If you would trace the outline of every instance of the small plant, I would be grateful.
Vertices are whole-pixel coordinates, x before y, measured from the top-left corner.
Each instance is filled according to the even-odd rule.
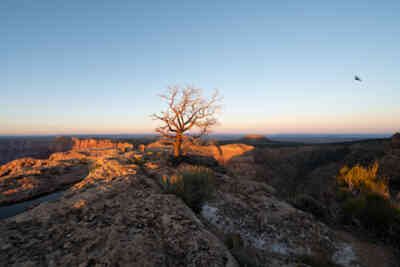
[[[389,196],[388,179],[384,178],[378,178],[377,173],[380,165],[376,162],[367,168],[365,168],[359,165],[356,165],[351,169],[346,166],[341,169],[338,177],[338,182],[339,186],[345,187],[352,192],[357,192],[369,194],[370,193],[379,194],[383,196],[388,198]]]
[[[376,177],[380,165],[376,162],[367,168],[356,165],[351,169],[347,167],[342,168],[338,177],[338,182],[341,187],[339,190],[343,202],[342,207],[343,214],[342,218],[345,223],[353,224],[354,223],[367,229],[372,231],[378,235],[388,235],[400,225],[400,209],[391,201],[389,192],[388,179]]]
[[[182,199],[193,211],[197,213],[200,212],[202,206],[205,201],[211,198],[212,195],[215,188],[215,176],[212,170],[204,167],[196,166],[189,166],[191,167],[186,167],[181,170],[177,174],[170,177],[164,176],[162,179],[162,184],[166,193],[171,193],[176,195]]]

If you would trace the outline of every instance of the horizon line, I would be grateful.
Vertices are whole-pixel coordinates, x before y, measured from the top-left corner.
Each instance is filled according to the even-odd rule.
[[[362,135],[377,135],[381,136],[386,135],[392,135],[396,133],[396,131],[392,132],[380,133],[364,133],[356,132],[334,133],[335,132],[329,133],[302,133],[304,132],[299,133],[293,132],[271,133],[251,133],[253,132],[237,133],[224,132],[218,133],[211,133],[208,135],[247,135],[252,134],[268,136],[285,135]],[[148,133],[84,133],[62,134],[58,133],[38,134],[0,134],[0,137],[23,137],[32,136],[42,137],[65,136],[106,136],[129,135],[160,135],[156,133]]]

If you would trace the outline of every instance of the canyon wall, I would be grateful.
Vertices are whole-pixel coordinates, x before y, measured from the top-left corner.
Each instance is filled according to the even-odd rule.
[[[123,150],[132,149],[133,145],[126,143],[114,142],[110,140],[92,139],[82,139],[59,136],[61,137],[49,138],[41,138],[37,137],[27,138],[14,138],[0,139],[0,165],[1,165],[16,159],[26,157],[30,157],[40,159],[47,159],[52,154],[58,152],[65,152],[71,150],[101,149],[109,149],[114,148]]]

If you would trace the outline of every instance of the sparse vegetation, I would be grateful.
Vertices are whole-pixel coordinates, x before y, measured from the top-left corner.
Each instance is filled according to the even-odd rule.
[[[338,178],[338,183],[340,187],[339,192],[340,197],[343,201],[343,222],[351,224],[355,224],[358,226],[362,226],[380,235],[391,232],[393,228],[400,222],[400,210],[390,199],[388,183],[387,179],[378,177],[379,164],[375,162],[367,168],[357,165],[350,169],[347,166],[341,169]]]
[[[343,205],[343,216],[344,222],[349,223],[357,222],[363,226],[380,234],[381,233],[390,231],[395,224],[400,222],[400,209],[393,204],[391,200],[379,194],[373,193],[369,193],[356,197],[352,197],[346,200]]]
[[[379,167],[378,161],[367,168],[357,165],[350,169],[346,166],[341,169],[339,174],[338,179],[339,186],[346,187],[350,192],[354,192],[355,194],[360,193],[368,194],[372,193],[381,195],[385,197],[389,197],[388,180],[385,178],[378,178],[377,174]]]
[[[163,177],[162,182],[165,192],[174,194],[181,198],[193,211],[197,213],[200,212],[202,206],[205,201],[211,198],[215,187],[215,177],[213,171],[207,168],[198,166],[189,166],[179,170],[178,174],[168,177]]]

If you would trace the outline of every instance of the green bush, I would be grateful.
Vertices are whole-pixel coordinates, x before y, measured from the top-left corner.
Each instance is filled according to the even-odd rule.
[[[192,166],[181,169],[178,174],[170,177],[162,177],[162,184],[166,193],[171,193],[176,195],[182,199],[193,211],[197,213],[200,212],[202,206],[205,201],[211,198],[212,195],[215,188],[215,176],[212,170],[204,167],[196,166]]]
[[[400,210],[394,205],[390,199],[388,199],[380,194],[374,193],[369,193],[371,194],[362,195],[354,198],[350,198],[344,202],[343,207],[343,218],[347,223],[351,223],[355,219],[359,220],[362,225],[372,230],[382,231],[386,231],[400,220]]]

